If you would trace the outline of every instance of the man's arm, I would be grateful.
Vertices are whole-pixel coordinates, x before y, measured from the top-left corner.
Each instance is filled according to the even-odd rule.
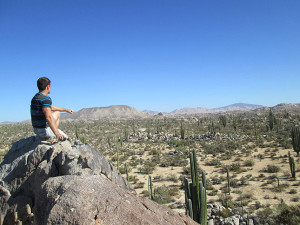
[[[71,109],[67,109],[55,106],[51,106],[52,110],[52,111],[56,111],[65,112],[72,114],[73,112],[73,110]]]
[[[42,109],[44,114],[46,118],[46,122],[47,121],[49,126],[52,130],[53,132],[56,136],[58,140],[63,140],[65,138],[64,135],[60,134],[57,127],[56,126],[55,122],[52,116],[51,108],[49,107],[45,107],[43,108]]]

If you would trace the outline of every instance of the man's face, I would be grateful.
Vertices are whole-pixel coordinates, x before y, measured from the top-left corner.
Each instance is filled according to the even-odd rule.
[[[47,86],[47,89],[49,95],[51,91],[51,84]]]

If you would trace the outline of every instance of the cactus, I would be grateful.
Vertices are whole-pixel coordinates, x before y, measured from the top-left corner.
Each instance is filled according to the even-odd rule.
[[[294,157],[291,156],[290,151],[289,153],[289,161],[290,169],[292,177],[293,178],[295,179],[296,177],[296,173],[295,162]]]
[[[208,130],[211,135],[214,136],[216,135],[216,128],[213,122],[212,121],[211,125],[208,126]]]
[[[81,141],[85,146],[86,142],[86,136],[84,136],[81,138]]]
[[[109,136],[107,139],[109,147],[111,148],[111,138]]]
[[[123,139],[124,138],[120,137],[120,142],[121,148],[123,145]]]
[[[191,213],[190,211],[191,207],[188,205],[193,203],[189,202],[191,198],[191,193],[188,180],[185,176],[184,178],[184,182],[185,192],[185,197],[186,213],[187,215]],[[191,218],[193,218],[192,215]]]
[[[191,199],[188,199],[188,209],[189,215],[192,219],[193,217],[193,212],[192,207],[192,203]]]
[[[188,178],[184,178],[185,190],[186,206],[187,214],[195,221],[202,224],[207,224],[207,211],[206,190],[206,177],[204,172],[202,172],[202,182],[199,182],[198,168],[196,156],[196,151],[194,150],[190,154],[190,159],[191,175],[192,181],[190,184],[187,179]]]
[[[219,116],[219,119],[221,126],[222,124],[225,129],[227,123],[227,119],[226,116],[222,115],[223,116]]]
[[[79,135],[78,128],[75,124],[75,133],[76,139],[79,139]]]
[[[300,132],[299,127],[293,127],[291,131],[292,143],[294,151],[298,154],[296,155],[299,156],[300,148]]]
[[[272,132],[274,125],[275,121],[275,117],[271,109],[270,110],[268,118],[269,126],[269,127]]]
[[[148,187],[149,199],[153,200],[153,192],[152,189],[153,191],[152,183],[152,179],[150,175],[148,178]]]
[[[119,172],[119,149],[117,147],[117,169]]]
[[[128,164],[126,162],[125,164],[125,169],[126,175],[126,179],[129,183],[128,167]]]
[[[230,190],[231,192],[230,187],[230,179],[229,172],[229,168],[228,167],[226,168],[227,174],[227,190],[230,196]]]
[[[237,129],[237,120],[235,116],[233,119],[233,127],[236,132]]]
[[[184,139],[185,137],[185,131],[182,120],[181,123],[180,129],[181,139]]]

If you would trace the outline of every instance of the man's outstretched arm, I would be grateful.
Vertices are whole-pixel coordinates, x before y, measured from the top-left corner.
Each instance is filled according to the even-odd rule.
[[[73,110],[71,109],[67,109],[55,106],[51,106],[52,110],[52,111],[56,111],[65,112],[72,114],[73,112]]]

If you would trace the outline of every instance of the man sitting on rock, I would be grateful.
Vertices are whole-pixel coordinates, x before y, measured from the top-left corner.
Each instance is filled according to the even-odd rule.
[[[67,112],[71,114],[73,113],[73,109],[66,109],[55,106],[52,106],[52,101],[48,94],[50,94],[51,88],[51,82],[47,77],[42,77],[38,79],[37,84],[39,91],[31,100],[31,117],[32,125],[36,134],[43,140],[53,140],[55,139],[60,140],[64,140],[68,138],[62,131],[58,129],[60,121],[60,112]]]

